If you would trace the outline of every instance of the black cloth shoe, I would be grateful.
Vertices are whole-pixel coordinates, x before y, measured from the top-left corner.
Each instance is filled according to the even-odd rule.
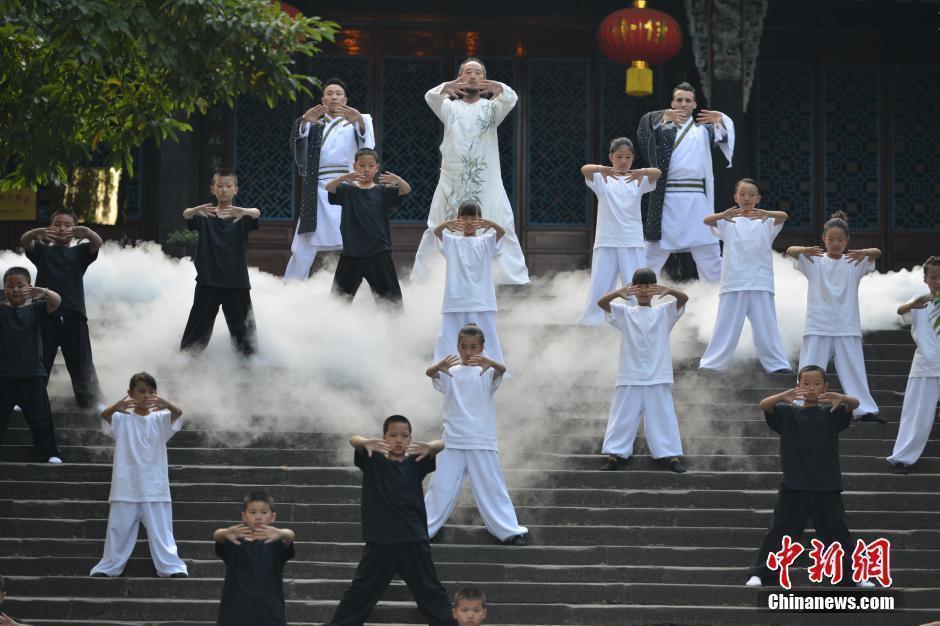
[[[681,462],[678,458],[674,458],[668,461],[668,467],[672,472],[677,473],[683,473],[687,472],[687,469]]]
[[[618,457],[609,457],[605,463],[600,469],[602,471],[616,471],[624,469],[629,464],[632,457],[625,458],[617,456]]]
[[[857,422],[865,422],[874,423],[887,424],[887,420],[878,414],[872,413],[867,413],[857,418]]]
[[[527,534],[520,534],[509,538],[501,542],[503,545],[522,546],[529,546],[528,541]]]
[[[187,573],[181,572],[177,572],[170,575],[169,578],[187,578],[189,577]]]
[[[774,374],[793,374],[794,372],[792,369],[788,368],[782,368],[771,372]]]
[[[91,573],[91,577],[110,577],[110,576],[102,572]]]
[[[903,464],[899,462],[894,464],[894,473],[896,474],[905,475],[909,474],[913,471],[912,466]]]

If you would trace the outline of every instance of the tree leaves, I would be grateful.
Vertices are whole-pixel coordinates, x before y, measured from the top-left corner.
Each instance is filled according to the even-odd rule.
[[[0,28],[0,190],[60,183],[67,179],[68,172],[97,152],[108,166],[131,168],[131,149],[148,140],[176,139],[179,133],[192,131],[187,118],[223,101],[231,105],[237,96],[249,92],[273,107],[286,99],[292,101],[316,84],[316,78],[296,73],[295,58],[316,55],[323,40],[332,41],[338,25],[313,17],[290,17],[269,0],[1,0],[6,21]]]

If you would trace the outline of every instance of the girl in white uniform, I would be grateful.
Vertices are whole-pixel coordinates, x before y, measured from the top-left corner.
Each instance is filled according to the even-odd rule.
[[[903,401],[898,434],[892,455],[887,460],[894,465],[895,473],[906,474],[911,472],[911,467],[921,456],[928,440],[935,419],[940,392],[940,337],[933,325],[940,314],[940,304],[936,301],[940,294],[940,257],[931,256],[924,263],[924,280],[931,292],[898,307],[898,314],[911,325],[911,332],[917,346],[913,359]]]
[[[103,558],[91,571],[92,576],[119,576],[124,569],[137,541],[139,524],[143,522],[147,532],[149,549],[159,577],[185,577],[188,569],[179,556],[172,528],[172,511],[169,485],[166,441],[180,430],[182,411],[172,403],[156,395],[156,381],[149,373],[141,372],[131,377],[127,396],[102,412],[102,432],[115,440],[111,491],[109,497],[110,509]]]
[[[615,288],[619,274],[620,285],[626,285],[636,270],[647,266],[641,212],[641,196],[654,190],[661,173],[657,168],[631,170],[634,154],[633,144],[628,138],[622,137],[611,140],[609,154],[610,166],[587,164],[580,169],[586,184],[598,197],[597,220],[591,267],[591,278],[585,310],[576,323],[584,325],[601,325],[604,320],[604,313],[597,305],[597,299]]]
[[[781,230],[788,216],[783,211],[767,211],[756,208],[761,198],[756,180],[745,178],[736,183],[734,198],[737,204],[724,212],[710,215],[703,220],[718,238],[724,241],[724,248],[719,291],[719,306],[711,339],[700,361],[699,368],[720,371],[728,367],[739,340],[745,317],[750,321],[758,359],[766,372],[791,373],[777,323],[774,299],[773,252],[772,243]]]
[[[433,360],[437,362],[453,352],[454,339],[466,324],[476,324],[488,339],[485,352],[494,362],[505,363],[494,323],[497,305],[493,271],[493,260],[501,249],[502,239],[506,232],[499,224],[482,218],[481,207],[473,202],[465,202],[459,207],[457,219],[443,222],[436,227],[434,232],[439,248],[446,261],[445,289],[442,310],[442,327],[436,343]]]
[[[800,353],[799,368],[814,364],[826,370],[830,357],[834,359],[836,372],[845,394],[859,399],[860,403],[853,413],[857,420],[887,423],[878,414],[879,410],[869,390],[862,346],[858,297],[859,282],[866,274],[875,271],[875,261],[882,252],[875,248],[847,250],[849,239],[848,217],[843,211],[836,211],[824,225],[822,241],[825,249],[818,246],[790,246],[786,254],[795,258],[794,266],[808,278],[807,310],[803,340]]]
[[[464,481],[469,477],[471,490],[487,530],[504,544],[527,545],[527,528],[519,525],[502,472],[497,451],[494,395],[506,371],[506,366],[483,355],[485,335],[476,325],[467,325],[455,337],[459,356],[449,355],[426,370],[436,389],[444,395],[443,440],[446,448],[436,457],[436,469],[425,496],[429,537],[434,537],[455,509]]]

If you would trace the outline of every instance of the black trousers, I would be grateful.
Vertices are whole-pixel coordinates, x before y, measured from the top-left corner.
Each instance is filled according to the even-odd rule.
[[[32,433],[36,460],[43,462],[53,456],[61,456],[56,441],[50,406],[46,388],[47,377],[36,376],[25,378],[0,378],[0,444],[2,442],[15,405],[19,405],[23,412],[24,417]]]
[[[847,526],[841,492],[837,491],[813,491],[791,490],[780,487],[775,503],[772,524],[761,543],[756,557],[749,571],[749,575],[759,577],[767,583],[779,575],[766,567],[767,554],[781,550],[781,542],[784,535],[789,535],[794,542],[801,541],[807,518],[811,519],[820,539],[827,547],[835,541],[839,541],[844,551],[843,564],[843,584],[851,584],[852,570],[852,562],[851,555],[855,547],[849,530]],[[810,547],[804,546],[808,552]]]
[[[361,285],[363,278],[367,281],[375,296],[401,307],[402,295],[396,269],[389,250],[369,257],[356,257],[341,255],[334,277],[332,289],[333,293],[344,296],[351,301]]]
[[[431,557],[431,547],[427,541],[393,544],[366,543],[362,557],[350,586],[344,594],[333,617],[327,626],[360,626],[364,624],[374,606],[381,598],[394,574],[398,573],[415,599],[418,607],[430,626],[457,626],[452,614],[452,605],[443,586],[440,582]]]
[[[102,394],[93,361],[87,321],[81,315],[54,313],[43,325],[43,364],[47,373],[51,375],[52,367],[60,347],[71,379],[74,394],[77,404],[83,408],[89,408],[102,400]]]
[[[202,352],[209,343],[220,305],[230,334],[237,350],[245,356],[250,356],[256,352],[256,332],[249,288],[230,288],[210,287],[196,284],[193,303],[180,345],[182,351]]]

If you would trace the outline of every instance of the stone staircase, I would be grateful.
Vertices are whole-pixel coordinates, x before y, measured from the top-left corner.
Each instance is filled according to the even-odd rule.
[[[600,446],[612,389],[610,376],[574,367],[569,380],[577,395],[546,389],[555,399],[524,435],[528,444],[521,455],[504,445],[503,462],[521,523],[530,528],[530,547],[500,546],[485,531],[468,497],[434,543],[434,557],[448,592],[470,583],[486,590],[490,624],[919,624],[940,618],[940,454],[934,435],[914,475],[893,476],[886,461],[897,432],[901,401],[913,348],[907,331],[882,331],[865,337],[870,385],[889,425],[857,424],[842,434],[841,450],[848,520],[855,535],[868,541],[883,536],[892,541],[892,570],[901,610],[891,613],[783,614],[757,610],[759,591],[745,588],[746,569],[769,522],[779,476],[776,435],[766,427],[756,403],[766,395],[792,385],[793,376],[759,374],[756,368],[719,375],[694,372],[691,362],[678,362],[675,395],[690,472],[680,477],[652,463],[641,438],[634,463],[623,472],[601,472]],[[361,549],[359,525],[359,475],[344,439],[351,433],[267,431],[233,448],[224,433],[199,429],[200,419],[190,419],[169,444],[176,538],[191,575],[189,579],[155,579],[145,543],[139,543],[123,578],[91,579],[87,573],[101,554],[107,518],[111,445],[100,433],[97,418],[72,410],[69,397],[53,396],[59,438],[67,465],[29,464],[30,438],[22,420],[14,419],[0,454],[0,570],[10,580],[4,612],[37,626],[169,624],[187,626],[214,624],[224,567],[214,555],[210,532],[237,519],[240,500],[248,490],[267,490],[277,499],[279,522],[297,531],[297,556],[284,571],[290,623],[317,624],[329,619],[357,564]],[[372,624],[420,624],[420,618],[403,583],[394,582],[372,615]],[[537,368],[517,373],[499,393],[537,393],[545,385]],[[502,441],[517,436],[514,413],[500,410],[497,399]],[[611,330],[558,327],[551,332],[579,336]],[[794,573],[797,586],[806,583],[805,568]]]

